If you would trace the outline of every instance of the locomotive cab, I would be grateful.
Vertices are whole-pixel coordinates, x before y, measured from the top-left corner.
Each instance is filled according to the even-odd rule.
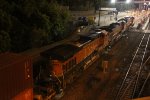
[[[46,59],[49,60],[49,64],[46,66],[50,67],[49,70],[50,68],[49,72],[51,72],[51,75],[56,78],[57,78],[60,84],[60,89],[66,88],[65,87],[66,83],[64,83],[64,74],[65,74],[72,69],[72,67],[76,64],[76,60],[74,56],[74,55],[78,50],[79,52],[79,48],[76,46],[69,44],[61,44],[63,45],[59,45],[42,53],[41,55]]]

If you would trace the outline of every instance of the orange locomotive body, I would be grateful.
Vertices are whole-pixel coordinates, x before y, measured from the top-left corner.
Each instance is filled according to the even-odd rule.
[[[50,59],[50,61],[52,69],[52,74],[60,80],[61,88],[66,88],[66,85],[72,83],[82,72],[85,69],[89,66],[89,64],[97,58],[98,54],[99,50],[100,51],[107,46],[107,34],[101,33],[99,34],[91,34],[87,36],[81,36],[80,39],[76,40],[77,41],[72,41],[68,43],[57,46],[51,49],[46,51],[41,54],[44,58]]]
[[[10,53],[3,53],[5,54],[0,54],[0,87],[0,100],[33,100],[33,87],[32,70],[32,62],[30,57],[24,57],[18,54]]]

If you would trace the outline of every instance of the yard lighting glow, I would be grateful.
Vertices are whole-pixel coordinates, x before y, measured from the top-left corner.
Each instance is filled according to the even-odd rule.
[[[130,0],[126,0],[126,3],[130,3],[132,1]]]
[[[115,0],[111,0],[111,3],[115,3],[117,1]]]

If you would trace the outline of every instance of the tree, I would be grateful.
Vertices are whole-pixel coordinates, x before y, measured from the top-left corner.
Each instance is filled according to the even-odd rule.
[[[0,33],[0,53],[5,51],[9,51],[11,46],[10,42],[11,42],[9,35],[6,31],[1,30]]]
[[[0,3],[0,29],[2,30],[1,35],[2,42],[0,42],[5,44],[3,45],[9,44],[10,41],[11,46],[5,46],[12,50],[16,52],[20,52],[30,48],[36,47],[40,47],[44,45],[46,45],[54,41],[62,39],[66,36],[66,28],[69,21],[69,11],[61,6],[54,0],[48,1],[50,0],[1,0]],[[6,37],[8,38],[3,38]],[[2,49],[5,50],[7,49]]]

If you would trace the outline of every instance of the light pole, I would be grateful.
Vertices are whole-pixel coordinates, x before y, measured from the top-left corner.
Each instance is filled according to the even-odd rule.
[[[99,11],[99,17],[98,22],[98,26],[100,26],[100,16],[101,4],[101,0],[100,0]]]
[[[111,5],[112,3],[115,7],[116,0],[111,0]],[[117,16],[116,11],[115,9],[115,18],[117,21]]]

